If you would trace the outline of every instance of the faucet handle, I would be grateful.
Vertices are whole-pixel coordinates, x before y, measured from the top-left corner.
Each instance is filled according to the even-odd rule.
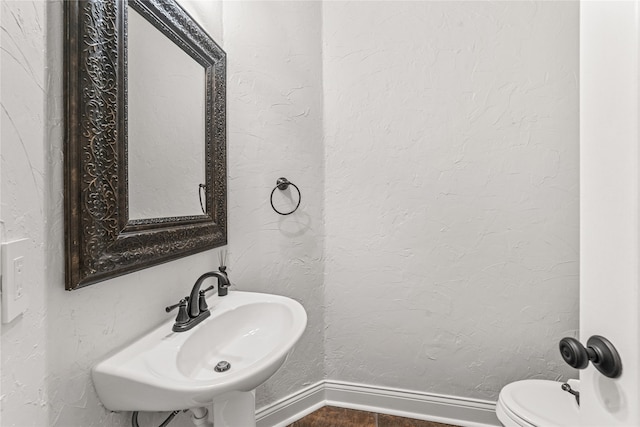
[[[204,312],[208,310],[208,306],[206,301],[205,294],[208,291],[214,288],[215,287],[211,286],[210,287],[204,290],[200,290],[199,292],[199,296],[198,303],[200,313]]]
[[[176,316],[175,323],[178,324],[182,324],[188,322],[190,318],[187,312],[187,298],[182,298],[180,302],[171,306],[166,307],[165,309],[167,313],[175,309],[175,308],[179,308],[177,318]]]
[[[184,302],[186,305],[186,299],[182,299],[177,303],[173,305],[165,307],[165,311],[168,313],[177,308]]]

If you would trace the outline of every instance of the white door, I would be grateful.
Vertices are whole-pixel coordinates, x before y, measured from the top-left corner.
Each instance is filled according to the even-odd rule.
[[[613,426],[640,426],[639,357],[640,344],[639,299],[638,284],[640,261],[639,231],[640,220],[639,173],[640,169],[639,98],[639,22],[640,3],[633,1],[588,1],[581,1],[580,70],[580,162],[581,166],[580,249],[581,277],[580,300],[580,334],[583,345],[591,335],[601,335],[609,339],[619,351],[623,366],[622,375],[616,379],[606,378],[591,365],[581,373],[581,414],[584,425]]]

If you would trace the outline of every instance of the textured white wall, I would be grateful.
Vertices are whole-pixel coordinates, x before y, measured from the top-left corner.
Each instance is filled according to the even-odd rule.
[[[228,106],[230,229],[231,264],[236,275],[242,277],[245,289],[288,295],[302,302],[308,314],[307,331],[284,368],[258,390],[257,403],[258,408],[300,389],[303,384],[311,384],[324,378],[323,322],[323,187],[321,6],[319,2],[262,1],[250,2],[224,2],[223,15],[225,49],[228,55]],[[287,177],[301,189],[303,198],[299,211],[289,216],[280,216],[271,209],[269,196],[279,176]],[[298,200],[294,189],[281,194],[277,189],[273,199],[280,210],[287,210]]]
[[[44,52],[45,2],[2,1],[0,7],[2,33],[0,39],[2,72],[0,86],[2,109],[0,119],[2,146],[1,166],[2,198],[2,242],[28,237],[29,245],[26,256],[23,287],[29,299],[29,308],[25,314],[10,324],[2,325],[2,354],[1,367],[2,395],[1,400],[3,425],[32,426],[47,425],[46,390],[46,357],[44,313],[47,302],[44,290],[47,284],[44,270],[45,250],[44,243],[45,229],[44,217],[46,208],[45,197],[46,168],[43,146],[45,130],[45,59]]]
[[[576,375],[560,359],[556,343],[563,336],[576,334],[578,315],[578,2],[325,2],[323,11],[325,135],[326,329],[327,378],[493,400],[503,384],[522,378],[558,378]]]

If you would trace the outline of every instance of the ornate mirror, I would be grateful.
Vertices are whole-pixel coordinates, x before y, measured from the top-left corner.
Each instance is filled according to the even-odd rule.
[[[226,244],[226,54],[174,0],[74,0],[65,2],[65,190],[66,288],[70,290]]]

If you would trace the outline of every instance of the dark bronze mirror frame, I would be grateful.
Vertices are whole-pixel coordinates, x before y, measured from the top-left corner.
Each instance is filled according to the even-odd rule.
[[[206,214],[196,216],[129,220],[128,206],[127,155],[127,2],[120,0],[73,0],[64,2],[65,12],[64,94],[65,104],[64,181],[65,217],[66,289],[71,290],[226,244],[226,54],[196,22],[173,0],[129,0],[128,4],[205,68],[206,89],[205,158]]]

